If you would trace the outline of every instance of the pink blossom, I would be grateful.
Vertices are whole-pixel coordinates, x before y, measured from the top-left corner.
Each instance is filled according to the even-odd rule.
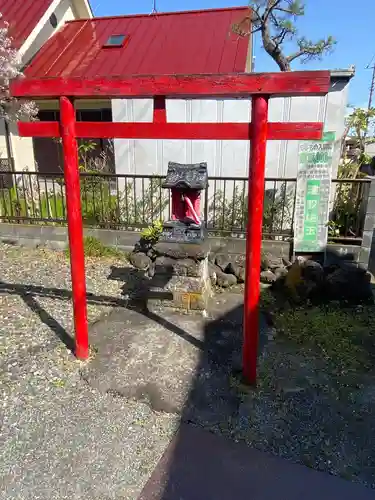
[[[18,100],[11,96],[9,86],[12,79],[23,76],[21,69],[21,59],[17,50],[12,47],[12,40],[9,36],[9,24],[0,15],[1,22],[0,27],[0,117],[8,120],[33,119],[36,117],[38,111],[35,103],[30,101]]]

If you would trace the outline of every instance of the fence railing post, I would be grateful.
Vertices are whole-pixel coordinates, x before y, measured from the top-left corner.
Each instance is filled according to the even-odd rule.
[[[375,267],[375,262],[371,262],[375,259],[375,255],[371,255],[375,252],[375,243],[374,239],[375,233],[375,179],[372,178],[371,180],[364,224],[361,248],[359,255],[359,263],[366,269],[370,268]]]

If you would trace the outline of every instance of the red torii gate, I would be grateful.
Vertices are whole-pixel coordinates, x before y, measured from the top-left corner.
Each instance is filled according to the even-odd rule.
[[[60,122],[18,122],[19,135],[26,137],[61,137],[63,148],[72,282],[74,315],[76,356],[81,359],[87,359],[89,351],[82,221],[78,164],[77,137],[92,138],[162,139],[251,140],[249,178],[244,316],[243,369],[244,380],[255,385],[258,340],[262,222],[264,191],[266,146],[267,140],[316,140],[322,137],[323,123],[268,123],[268,100],[273,96],[324,95],[328,93],[331,74],[327,71],[300,72],[251,74],[132,76],[114,79],[84,79],[70,78],[20,79],[12,83],[11,92],[14,97],[33,99],[60,99]],[[239,97],[252,97],[251,123],[167,123],[165,98]],[[154,98],[153,123],[75,122],[74,98]]]

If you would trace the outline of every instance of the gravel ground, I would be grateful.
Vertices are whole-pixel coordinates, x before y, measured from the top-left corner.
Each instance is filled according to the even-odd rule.
[[[69,263],[63,254],[42,250],[21,249],[0,244],[2,275],[0,282],[0,444],[2,455],[0,463],[0,499],[46,499],[134,500],[151,473],[177,427],[178,419],[176,415],[155,412],[143,403],[101,393],[89,386],[81,376],[82,363],[76,361],[62,341],[73,331]],[[239,412],[227,419],[223,414],[219,419],[220,432],[268,452],[375,488],[375,375],[370,375],[356,387],[336,386],[329,376],[329,369],[318,357],[310,356],[279,340],[267,342],[259,363],[260,386],[257,391],[245,391],[239,386]],[[127,263],[103,259],[87,261],[87,285],[89,296],[89,320],[93,322],[110,311],[120,301],[123,282],[113,268],[125,267]]]
[[[72,334],[72,309],[70,301],[70,275],[68,259],[62,254],[39,249],[33,250],[0,245],[2,268],[0,292],[0,443],[2,458],[0,464],[0,499],[99,499],[134,499],[151,473],[176,428],[176,418],[169,415],[152,412],[148,406],[138,402],[131,402],[98,393],[87,385],[80,376],[81,363],[76,361],[60,339]],[[90,323],[111,310],[117,299],[121,300],[121,282],[108,280],[112,266],[125,266],[124,262],[91,260],[87,264],[87,287],[90,294],[88,312]]]

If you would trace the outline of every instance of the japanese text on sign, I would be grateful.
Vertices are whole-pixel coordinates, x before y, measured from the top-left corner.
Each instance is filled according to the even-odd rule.
[[[331,181],[332,157],[333,157],[335,134],[329,132],[325,133],[322,141],[311,141],[301,142],[299,146],[299,161],[297,177],[297,182],[295,216],[295,238],[294,247],[296,252],[318,252],[324,250],[327,242],[327,222],[328,218]]]

